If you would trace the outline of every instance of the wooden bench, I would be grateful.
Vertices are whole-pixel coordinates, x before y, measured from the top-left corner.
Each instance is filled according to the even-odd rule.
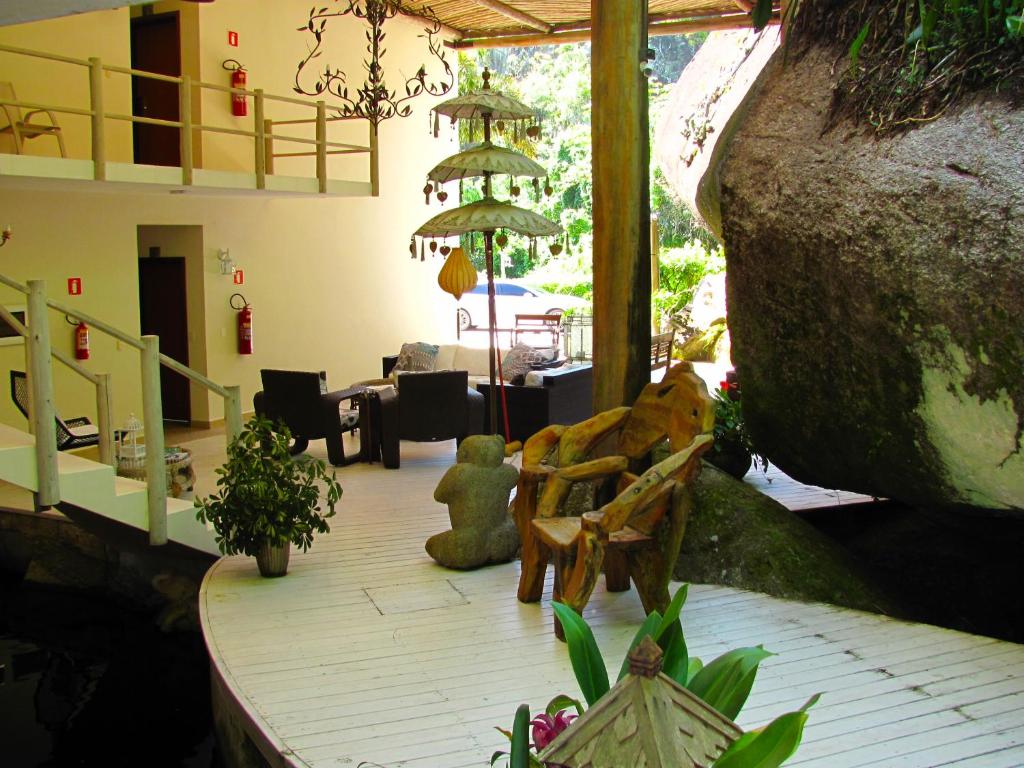
[[[672,361],[672,353],[674,342],[674,330],[668,332],[652,336],[651,341],[651,369],[652,371],[662,368],[668,369],[671,365]]]
[[[558,346],[560,342],[561,324],[561,313],[553,313],[551,314],[515,314],[516,321],[514,332],[514,342],[518,343],[522,334],[551,334],[551,346]]]

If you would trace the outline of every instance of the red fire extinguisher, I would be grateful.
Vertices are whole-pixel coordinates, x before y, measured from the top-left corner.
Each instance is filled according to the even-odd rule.
[[[76,327],[75,332],[75,358],[78,360],[88,360],[90,356],[89,335],[89,330],[87,325],[83,322],[79,322]]]
[[[247,73],[242,64],[236,60],[229,59],[223,62],[223,67],[231,72],[231,88],[245,89],[247,85]],[[248,112],[247,98],[245,94],[237,93],[231,93],[231,107],[233,115],[239,117],[247,116]]]
[[[238,337],[238,353],[244,355],[251,355],[253,352],[253,336],[252,309],[241,294],[236,293],[232,295],[230,301],[232,308],[237,309]],[[240,300],[241,306],[236,306],[236,297]]]

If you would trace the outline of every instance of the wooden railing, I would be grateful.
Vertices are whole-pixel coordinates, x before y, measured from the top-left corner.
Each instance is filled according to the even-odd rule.
[[[0,283],[27,296],[27,327],[1,306],[0,316],[26,339],[26,358],[30,396],[30,424],[35,437],[38,484],[38,505],[47,507],[60,503],[60,493],[55,424],[54,390],[50,357],[55,357],[96,386],[100,460],[111,465],[115,464],[112,419],[110,374],[93,374],[50,344],[48,309],[52,309],[85,322],[94,328],[140,351],[148,507],[149,538],[151,544],[158,545],[167,543],[167,498],[164,431],[160,383],[160,365],[166,366],[224,398],[226,440],[228,444],[242,431],[240,386],[223,386],[159,352],[159,337],[150,335],[136,338],[94,317],[46,297],[45,281],[33,280],[24,285],[0,274]]]
[[[326,102],[268,94],[261,89],[244,89],[193,80],[189,75],[171,76],[125,67],[104,64],[95,56],[87,60],[4,45],[0,45],[0,52],[38,58],[88,68],[90,109],[45,104],[0,98],[0,104],[27,109],[45,109],[53,112],[90,117],[91,123],[91,159],[94,165],[93,178],[98,181],[107,179],[107,158],[105,134],[105,120],[117,120],[179,129],[182,185],[193,185],[195,169],[193,135],[194,131],[254,138],[253,166],[257,189],[266,189],[266,177],[273,174],[273,157],[315,157],[319,193],[328,191],[327,156],[339,154],[368,154],[371,195],[379,195],[379,168],[377,135],[369,122],[369,141],[366,146],[327,140],[327,125],[332,122],[357,118],[327,117]],[[109,72],[177,84],[179,95],[179,120],[168,120],[106,111],[104,104],[104,74]],[[252,130],[195,123],[192,116],[192,88],[252,97],[254,104]],[[315,109],[315,117],[311,119],[275,121],[266,119],[267,102],[287,103]],[[273,132],[274,126],[304,124],[316,124],[315,138],[283,135]],[[313,151],[275,154],[272,147],[275,141],[315,146]]]

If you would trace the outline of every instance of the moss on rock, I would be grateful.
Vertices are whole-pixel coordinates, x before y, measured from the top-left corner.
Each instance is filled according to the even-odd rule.
[[[675,579],[692,582],[721,584],[797,600],[823,602],[864,610],[889,614],[901,614],[895,601],[874,583],[861,564],[843,548],[781,505],[750,486],[705,463],[695,486],[694,505],[675,571]]]

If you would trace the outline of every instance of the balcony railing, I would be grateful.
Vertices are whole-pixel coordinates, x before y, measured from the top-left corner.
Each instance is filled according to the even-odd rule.
[[[274,157],[315,157],[315,173],[319,193],[329,192],[327,158],[333,155],[366,154],[368,158],[370,196],[379,195],[378,143],[372,124],[367,123],[369,140],[366,146],[327,140],[328,124],[357,118],[328,117],[326,103],[266,93],[261,89],[244,89],[193,80],[189,75],[171,76],[125,67],[103,64],[99,58],[80,59],[56,54],[0,45],[0,52],[42,59],[87,68],[89,78],[89,109],[0,98],[0,105],[88,117],[91,123],[91,159],[93,166],[93,179],[102,181],[108,178],[107,144],[105,134],[106,121],[112,120],[180,129],[181,185],[190,187],[194,182],[195,161],[194,132],[253,138],[254,151],[252,166],[257,190],[267,189],[267,175],[273,175]],[[179,120],[169,120],[108,111],[104,99],[104,73],[112,73],[172,83],[178,86]],[[247,129],[195,123],[192,113],[193,89],[253,97],[252,129]],[[295,105],[313,110],[314,116],[307,119],[273,120],[266,117],[268,102]],[[315,124],[315,138],[287,135],[276,132],[278,126]],[[287,142],[313,148],[298,152],[279,152],[274,145],[278,142]]]

